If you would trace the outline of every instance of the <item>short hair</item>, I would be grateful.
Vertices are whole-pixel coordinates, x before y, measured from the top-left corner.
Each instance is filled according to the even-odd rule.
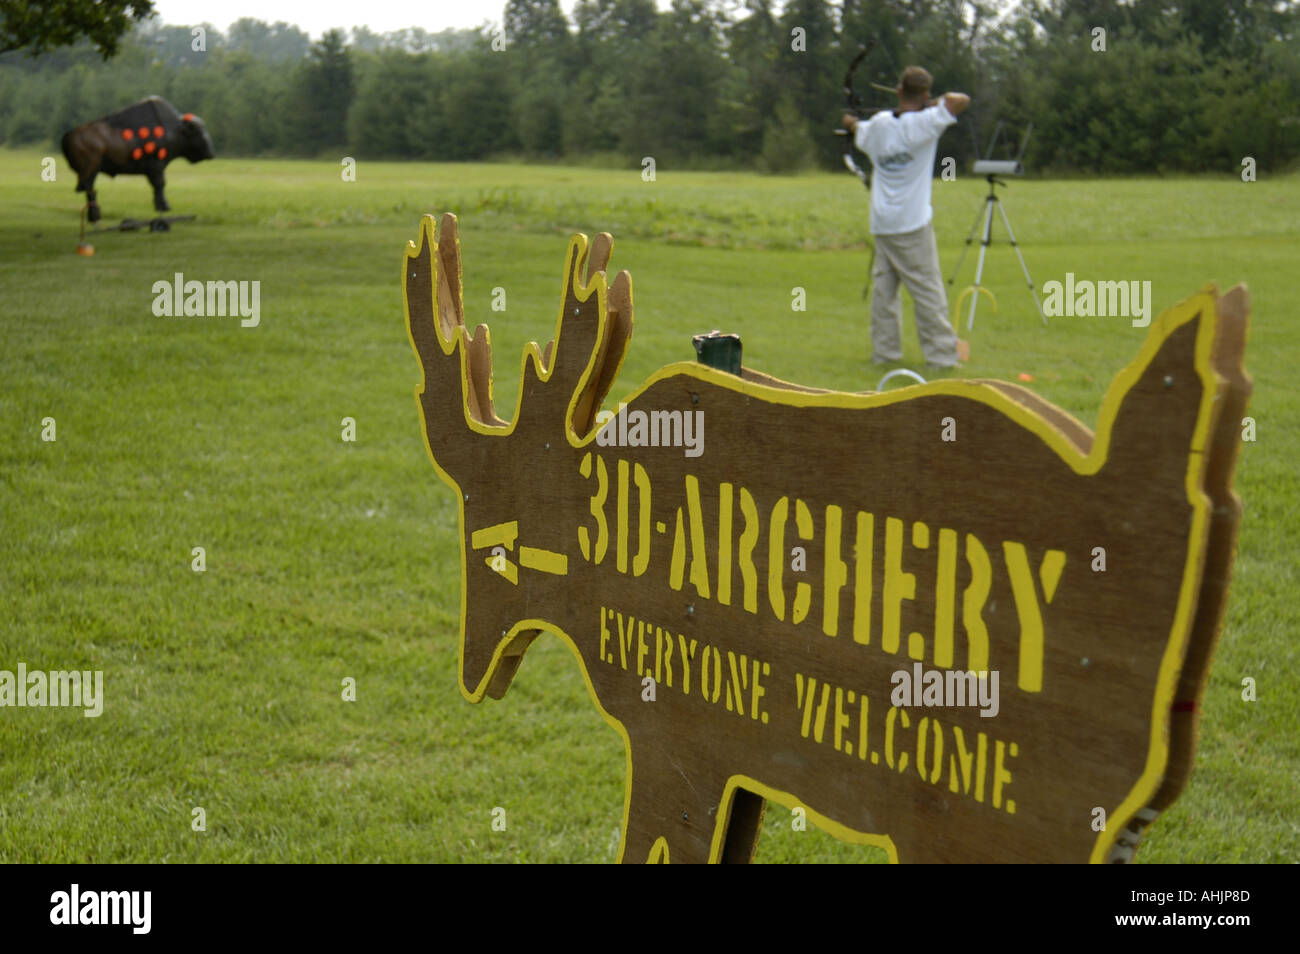
[[[902,73],[899,80],[899,86],[902,98],[909,101],[914,101],[928,96],[932,85],[932,78],[930,73],[922,67],[913,65],[905,68]]]

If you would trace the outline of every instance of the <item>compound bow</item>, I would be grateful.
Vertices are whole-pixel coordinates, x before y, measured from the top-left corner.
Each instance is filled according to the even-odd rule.
[[[891,107],[879,107],[867,110],[860,95],[855,91],[853,83],[853,75],[862,62],[877,45],[874,37],[869,43],[861,47],[850,63],[843,77],[842,85],[845,101],[844,110],[861,119]],[[860,158],[866,159],[856,148],[854,132],[839,127],[835,132],[841,139],[843,150],[843,160],[846,167],[855,174],[868,190],[870,189],[870,175]],[[895,93],[892,88],[872,81],[871,88],[887,93]]]
[[[890,107],[881,107],[867,111],[861,97],[854,88],[853,77],[855,71],[876,46],[876,39],[872,38],[869,43],[861,47],[850,63],[844,75],[842,86],[845,99],[845,111],[861,119]],[[859,157],[870,162],[856,148],[856,132],[839,127],[835,132],[841,139],[843,150],[843,161],[848,170],[855,174],[869,192],[870,188],[870,175],[865,167],[866,163],[859,161]],[[869,297],[872,271],[874,266],[875,252],[874,244],[869,237],[867,243],[871,252],[867,273],[867,283],[864,287],[863,298]],[[888,87],[872,82],[872,88],[886,92],[895,92]]]
[[[869,44],[861,47],[849,65],[844,76],[842,86],[845,99],[845,110],[858,118],[862,118],[863,108],[862,98],[858,95],[853,86],[853,75],[860,64],[875,46],[874,38]],[[869,176],[857,159],[858,152],[855,143],[855,132],[839,127],[835,134],[841,137],[843,149],[843,160],[846,167],[857,176],[866,188],[870,190],[870,180]]]

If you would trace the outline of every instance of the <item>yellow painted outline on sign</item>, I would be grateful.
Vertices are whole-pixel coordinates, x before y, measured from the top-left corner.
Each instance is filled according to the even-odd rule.
[[[1201,318],[1195,345],[1195,365],[1202,384],[1202,395],[1185,477],[1185,489],[1193,514],[1178,603],[1157,678],[1147,759],[1142,774],[1121,804],[1107,816],[1106,830],[1098,834],[1089,862],[1102,863],[1132,817],[1157,794],[1168,760],[1172,701],[1190,635],[1207,544],[1210,501],[1202,486],[1213,411],[1219,388],[1227,383],[1210,365],[1217,320],[1215,285],[1207,284],[1201,291],[1165,311],[1154,320],[1136,358],[1116,375],[1104,397],[1092,446],[1085,456],[1051,423],[988,385],[953,379],[868,395],[839,392],[808,393],[771,387],[696,363],[680,362],[663,367],[623,400],[629,404],[656,383],[681,374],[763,401],[792,407],[877,408],[928,395],[949,395],[976,401],[998,411],[1041,439],[1079,476],[1095,476],[1108,460],[1112,427],[1123,401],[1168,337],[1185,323]],[[470,702],[481,702],[511,643],[522,634],[543,630],[559,637],[577,657],[587,689],[599,712],[623,739],[627,762],[621,860],[625,849],[633,770],[630,739],[624,726],[602,706],[575,640],[560,628],[543,619],[523,620],[502,636],[478,686],[467,688],[464,675],[467,611],[467,574],[464,499],[460,486],[439,466],[431,448],[420,395],[424,392],[423,365],[411,331],[405,264],[419,255],[415,242],[409,242],[403,263],[403,295],[408,339],[421,367],[421,380],[414,390],[425,446],[436,472],[457,494],[460,517],[461,575],[460,690]],[[740,787],[787,807],[803,806],[812,822],[840,840],[883,848],[897,864],[897,850],[888,835],[859,832],[810,809],[805,800],[738,773],[725,782],[709,860],[719,861],[735,790]],[[568,243],[565,292],[571,275],[575,296],[583,303],[596,293],[599,307],[597,341],[603,340],[608,322],[605,273],[597,272],[588,286],[581,285],[580,268],[588,253],[588,237],[576,233]],[[436,313],[437,287],[432,288],[435,332],[445,356],[461,348],[462,403],[466,424],[477,433],[496,436],[513,432],[525,392],[521,385],[514,418],[506,428],[481,424],[470,417],[468,397],[469,372],[464,327],[458,325],[450,341],[444,340]],[[594,369],[597,356],[594,350],[566,408],[565,432],[571,446],[581,449],[594,441],[598,427],[581,440],[571,429],[572,412]],[[536,374],[544,383],[550,377],[535,341],[524,347],[523,373],[531,356]],[[433,216],[423,216],[420,229],[435,263],[437,252]],[[668,841],[662,836],[654,843],[649,860],[668,860]],[[563,317],[563,294],[554,345],[558,355]],[[436,265],[429,280],[436,284]]]

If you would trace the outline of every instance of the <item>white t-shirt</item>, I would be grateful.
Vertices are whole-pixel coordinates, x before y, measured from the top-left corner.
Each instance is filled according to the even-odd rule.
[[[938,138],[946,127],[957,122],[941,100],[938,105],[896,116],[890,111],[880,112],[856,126],[855,140],[857,148],[869,157],[874,169],[871,188],[870,229],[872,234],[901,234],[921,228],[932,220],[931,189],[934,163]]]

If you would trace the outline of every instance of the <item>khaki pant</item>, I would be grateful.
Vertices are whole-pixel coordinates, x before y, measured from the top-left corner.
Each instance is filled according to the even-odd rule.
[[[902,359],[900,281],[906,285],[914,301],[918,336],[926,362],[948,368],[957,364],[957,336],[947,317],[948,304],[940,270],[936,242],[932,226],[928,224],[910,233],[873,236],[875,244],[875,262],[872,273],[872,292],[870,312],[873,359],[877,361],[897,361]]]

